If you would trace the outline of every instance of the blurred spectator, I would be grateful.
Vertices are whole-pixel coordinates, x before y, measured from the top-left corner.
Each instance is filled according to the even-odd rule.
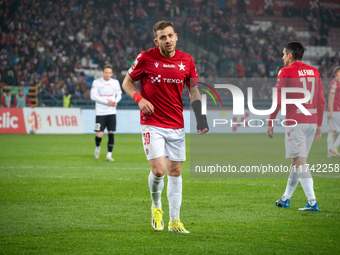
[[[14,98],[13,107],[21,108],[29,106],[29,107],[34,108],[29,99],[28,95],[24,95],[23,88],[18,88],[18,93]]]
[[[238,64],[236,66],[237,74],[236,72],[236,77],[241,78],[245,77],[246,76],[245,74],[245,70],[244,68],[242,59],[239,59]]]
[[[18,83],[16,77],[14,76],[14,72],[11,70],[10,69],[7,73],[7,76],[5,76],[4,81],[7,85],[15,86],[19,84]]]
[[[328,45],[328,41],[326,35],[322,35],[321,39],[320,37],[319,45],[322,46],[327,46]]]
[[[12,107],[13,106],[13,102],[12,98],[11,89],[12,88],[8,87],[4,89],[4,93],[1,98],[1,103],[3,107],[8,108]]]

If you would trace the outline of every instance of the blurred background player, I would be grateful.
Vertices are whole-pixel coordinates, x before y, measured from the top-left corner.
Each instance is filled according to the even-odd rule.
[[[328,116],[327,114],[328,122],[328,131],[329,131],[327,139],[328,151],[328,157],[340,157],[338,150],[340,143],[340,134],[337,138],[334,143],[335,135],[340,132],[340,65],[334,69],[334,73],[335,77],[332,81],[329,86],[328,109]]]
[[[307,158],[314,138],[317,142],[321,137],[321,129],[325,104],[323,88],[319,73],[316,68],[305,64],[301,62],[304,52],[304,46],[299,42],[289,42],[284,46],[283,55],[284,67],[279,72],[276,86],[278,93],[277,95],[278,101],[277,109],[270,115],[270,119],[275,119],[277,114],[281,107],[281,88],[285,87],[304,88],[311,92],[311,96],[310,101],[302,104],[312,115],[306,115],[299,111],[295,104],[288,104],[286,108],[286,121],[285,136],[286,158],[292,158],[292,165],[290,174],[284,195],[279,200],[274,203],[280,207],[288,208],[290,204],[290,199],[299,181],[303,189],[308,200],[307,205],[299,210],[314,211],[319,211],[313,187],[313,180],[307,162]],[[288,93],[286,98],[295,99],[304,98],[302,93]],[[273,138],[273,123],[269,122],[267,133],[270,138]],[[295,122],[288,120],[294,120],[298,123],[295,127]]]
[[[30,106],[28,107],[34,108],[29,99],[28,95],[25,95],[22,88],[20,88],[18,89],[18,93],[16,96],[15,94],[13,106],[14,107],[20,108]]]
[[[193,109],[196,116],[198,133],[203,134],[209,131],[205,115],[201,115],[201,97],[197,87],[198,78],[194,61],[190,55],[175,49],[178,38],[173,25],[170,21],[160,21],[154,25],[153,30],[156,47],[140,53],[131,67],[123,82],[123,87],[127,94],[137,102],[141,111],[140,119],[144,150],[151,169],[148,180],[152,202],[151,211],[152,215],[151,220],[152,227],[156,230],[163,230],[164,226],[162,217],[163,213],[162,209],[161,196],[164,185],[164,178],[166,170],[168,175],[167,197],[169,201],[170,221],[168,227],[169,232],[189,233],[180,221],[180,209],[182,198],[182,184],[181,167],[186,158],[182,94],[184,85],[188,85]],[[141,84],[141,95],[137,93],[133,83],[139,79]]]
[[[98,159],[100,155],[100,145],[104,132],[106,127],[108,131],[108,151],[106,157],[106,161],[115,161],[112,157],[112,152],[114,144],[114,132],[116,129],[116,108],[118,103],[122,97],[122,93],[119,82],[118,80],[111,78],[113,75],[113,67],[110,65],[105,65],[103,69],[103,77],[95,80],[93,82],[91,90],[91,99],[95,101],[96,121],[94,130],[96,133],[95,142],[96,146],[94,155],[95,159]]]
[[[12,98],[11,89],[12,88],[8,87],[4,89],[4,93],[1,98],[1,103],[3,107],[8,108],[12,107],[13,106],[13,102]]]

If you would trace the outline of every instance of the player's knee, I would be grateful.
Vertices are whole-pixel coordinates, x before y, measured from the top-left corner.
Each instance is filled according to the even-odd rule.
[[[165,169],[156,169],[158,168],[154,169],[156,168],[152,169],[152,173],[157,177],[163,177],[165,174]]]
[[[336,132],[337,131],[333,130],[328,131],[333,134],[336,134]]]
[[[98,132],[96,133],[97,137],[101,137],[99,138],[103,137],[103,134],[105,133],[101,132]]]

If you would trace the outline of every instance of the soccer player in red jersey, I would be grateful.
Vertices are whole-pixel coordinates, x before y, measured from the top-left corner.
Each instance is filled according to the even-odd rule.
[[[167,195],[169,202],[170,219],[168,230],[172,232],[189,233],[180,221],[180,209],[182,198],[182,180],[181,171],[182,163],[186,158],[182,95],[184,85],[188,86],[193,109],[196,117],[198,134],[205,134],[208,130],[206,116],[201,114],[201,96],[197,87],[198,77],[194,62],[191,56],[176,49],[176,45],[178,38],[172,23],[168,21],[160,21],[153,26],[156,47],[140,53],[131,67],[123,82],[123,88],[129,96],[137,102],[141,111],[140,119],[144,150],[151,168],[148,180],[152,202],[151,210],[152,214],[151,223],[154,229],[159,231],[164,229],[162,217],[163,213],[161,199],[161,194],[163,189],[165,172],[167,171],[168,177]],[[133,84],[136,80],[140,80],[141,94],[138,94]]]
[[[334,69],[334,73],[335,77],[331,82],[329,86],[328,107],[328,116],[327,114],[328,122],[328,131],[329,131],[327,139],[328,151],[328,157],[340,157],[338,150],[340,143],[340,134],[334,142],[335,135],[340,132],[340,66]]]
[[[290,174],[284,195],[275,203],[277,206],[287,208],[290,204],[290,199],[299,181],[303,189],[308,200],[307,205],[299,210],[314,211],[319,211],[314,192],[313,185],[313,180],[307,162],[307,157],[313,141],[313,137],[317,142],[321,137],[321,128],[323,117],[325,102],[323,91],[323,86],[321,81],[319,72],[313,67],[305,64],[301,62],[304,52],[304,48],[302,44],[298,42],[290,42],[285,45],[282,58],[284,62],[285,67],[280,70],[278,76],[276,85],[278,93],[278,102],[277,109],[270,115],[270,119],[274,120],[281,106],[281,92],[282,88],[286,87],[303,88],[308,90],[312,96],[307,103],[301,105],[306,108],[310,115],[305,114],[294,104],[288,104],[286,108],[286,120],[285,136],[286,158],[292,158],[292,165]],[[303,93],[296,93],[287,93],[287,99],[300,99],[304,97]],[[267,133],[270,138],[273,138],[273,122],[269,122]]]

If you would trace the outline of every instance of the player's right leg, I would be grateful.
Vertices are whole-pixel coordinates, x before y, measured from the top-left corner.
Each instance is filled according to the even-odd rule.
[[[161,197],[162,191],[164,187],[164,177],[166,169],[164,153],[164,147],[165,141],[160,129],[159,131],[156,127],[151,126],[141,125],[142,136],[144,149],[145,154],[149,162],[151,170],[148,179],[148,181],[152,203],[151,210],[151,225],[155,230],[160,231],[164,229],[164,225],[162,216],[163,214],[162,208]]]
[[[164,229],[164,224],[162,216],[163,215],[161,199],[162,192],[164,187],[165,165],[165,160],[164,156],[162,156],[157,158],[149,160],[149,162],[151,169],[148,179],[149,188],[152,202],[151,211],[152,216],[151,219],[151,224],[154,229],[160,231]]]
[[[100,144],[103,136],[103,132],[98,132],[96,133],[95,142],[96,146],[95,148],[94,157],[95,159],[99,159],[100,153],[100,147],[101,149]]]
[[[105,126],[106,128],[105,121],[105,116],[96,116],[96,122],[94,127],[94,131],[96,132],[95,142],[96,146],[94,154],[94,158],[97,159],[99,159],[100,153],[100,146],[104,132]]]
[[[293,161],[292,159],[292,164],[291,171],[289,176],[284,194],[279,200],[275,202],[275,205],[279,207],[288,208],[290,205],[290,199],[294,192],[297,185],[299,181],[299,178],[296,167],[295,166]]]

